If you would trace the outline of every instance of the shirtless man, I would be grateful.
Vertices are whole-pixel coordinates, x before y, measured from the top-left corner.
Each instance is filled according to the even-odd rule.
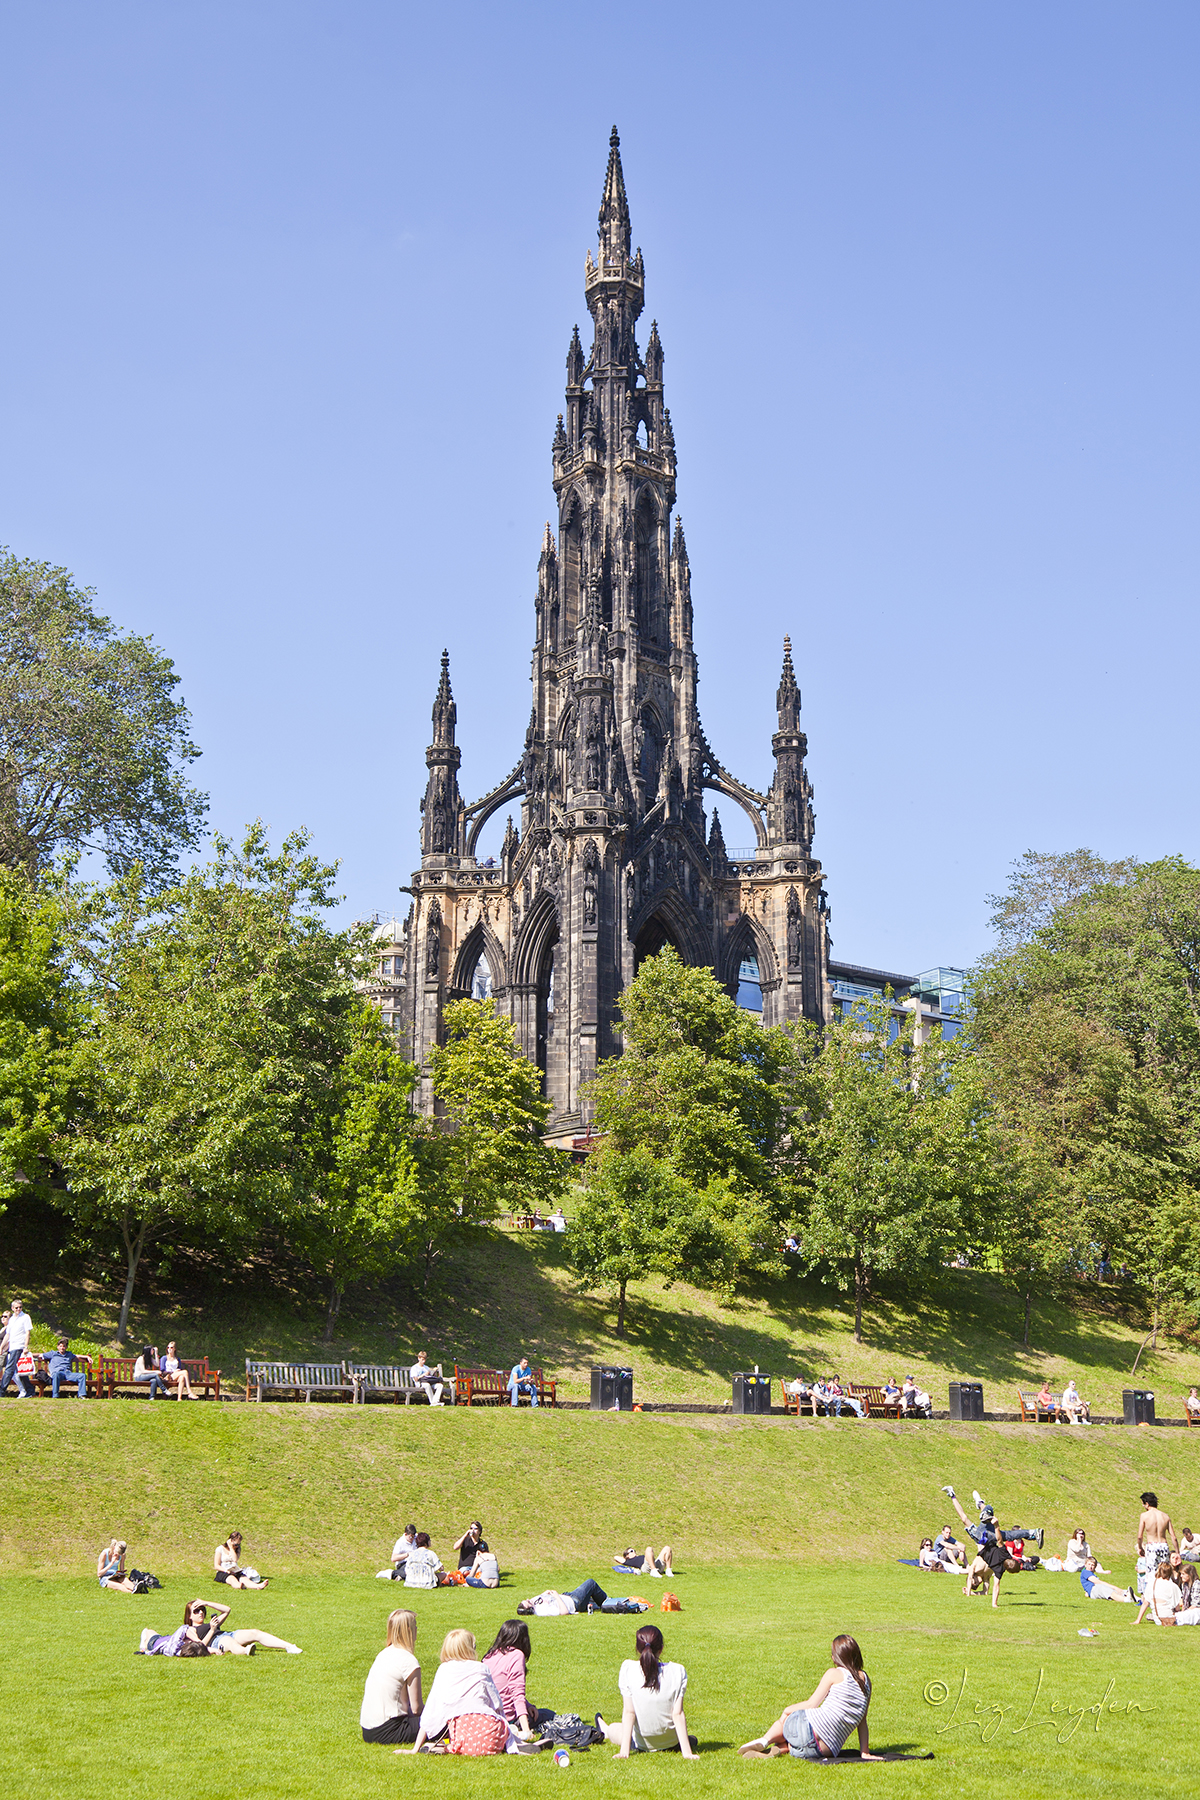
[[[1137,1534],[1137,1553],[1145,1558],[1147,1592],[1159,1565],[1170,1559],[1170,1539],[1177,1553],[1179,1549],[1178,1539],[1168,1515],[1159,1506],[1156,1493],[1147,1491],[1140,1496],[1143,1508]]]

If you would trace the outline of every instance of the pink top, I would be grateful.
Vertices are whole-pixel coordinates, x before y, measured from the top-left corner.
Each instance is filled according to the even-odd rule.
[[[526,1671],[526,1658],[521,1650],[514,1648],[506,1651],[493,1653],[484,1658],[484,1665],[494,1682],[502,1702],[506,1718],[515,1723],[522,1712],[527,1710],[525,1679]]]

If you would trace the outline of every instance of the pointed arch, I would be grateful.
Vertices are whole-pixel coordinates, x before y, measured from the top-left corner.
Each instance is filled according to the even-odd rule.
[[[648,945],[654,936],[662,934],[653,948],[642,948],[642,956],[651,955],[666,942],[670,942],[677,950],[682,960],[690,966],[711,967],[713,962],[712,947],[705,929],[698,916],[675,889],[669,888],[648,900],[630,922],[628,935],[636,950],[637,944]]]
[[[560,542],[559,573],[562,602],[560,612],[559,647],[572,645],[581,611],[584,503],[577,488],[571,487],[564,498],[560,514]]]
[[[535,900],[526,917],[513,952],[511,978],[515,985],[532,986],[538,982],[546,952],[554,947],[559,935],[559,916],[557,904],[544,889]]]
[[[498,940],[490,928],[480,919],[463,940],[454,964],[452,987],[457,995],[467,996],[471,994],[475,972],[481,956],[485,957],[491,974],[493,997],[507,987],[507,962]]]
[[[780,986],[780,968],[771,939],[758,923],[747,913],[743,913],[728,938],[724,947],[719,977],[731,997],[736,998],[742,961],[751,960],[757,964],[764,999]]]

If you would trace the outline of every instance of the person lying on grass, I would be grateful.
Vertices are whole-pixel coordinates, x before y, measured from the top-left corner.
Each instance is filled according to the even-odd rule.
[[[598,1712],[594,1723],[610,1742],[618,1743],[616,1758],[627,1758],[633,1752],[678,1750],[685,1759],[695,1759],[699,1743],[688,1734],[683,1699],[687,1684],[687,1672],[682,1664],[661,1660],[665,1641],[657,1626],[640,1627],[635,1636],[636,1658],[623,1661],[618,1676],[618,1688],[624,1702],[620,1724],[608,1725]]]
[[[282,1650],[290,1654],[302,1654],[300,1648],[286,1640],[256,1628],[226,1630],[223,1625],[231,1610],[228,1606],[213,1606],[211,1619],[207,1617],[209,1609],[203,1601],[197,1599],[184,1606],[183,1638],[202,1645],[214,1655],[228,1654],[251,1655],[258,1647]],[[143,1631],[140,1654],[179,1654],[180,1652],[150,1648],[151,1643],[159,1641],[153,1632]]]
[[[675,1578],[672,1563],[673,1552],[671,1544],[665,1544],[657,1558],[653,1552],[652,1545],[647,1545],[644,1556],[634,1547],[629,1547],[625,1551],[614,1553],[613,1561],[614,1567],[617,1571],[639,1573],[655,1578]]]
[[[363,1741],[396,1745],[414,1743],[418,1734],[422,1709],[422,1687],[420,1666],[415,1654],[417,1617],[411,1610],[399,1609],[389,1614],[385,1646],[376,1657],[367,1675],[360,1713],[360,1727]]]
[[[446,1634],[440,1654],[440,1662],[422,1712],[419,1730],[411,1752],[444,1750],[436,1741],[449,1729],[449,1754],[484,1756],[537,1748],[536,1744],[521,1744],[508,1722],[493,1677],[476,1653],[476,1639],[467,1629],[453,1629]],[[395,1753],[406,1753],[408,1746],[398,1745]]]
[[[1090,1599],[1104,1599],[1135,1604],[1137,1597],[1132,1587],[1122,1589],[1100,1578],[1099,1566],[1095,1558],[1089,1556],[1079,1574],[1084,1593]]]
[[[576,1589],[563,1593],[556,1590],[548,1590],[519,1602],[516,1609],[519,1616],[568,1616],[578,1613],[586,1613],[591,1605],[592,1610],[610,1612],[638,1612],[649,1610],[647,1603],[638,1599],[610,1597],[593,1578],[586,1578]]]
[[[854,1637],[840,1634],[831,1644],[831,1665],[808,1700],[788,1707],[760,1737],[740,1747],[740,1755],[750,1758],[789,1755],[811,1761],[837,1759],[851,1730],[857,1727],[860,1755],[863,1760],[884,1760],[869,1751],[868,1711],[871,1695],[871,1682],[863,1667],[862,1654]]]
[[[214,1580],[238,1590],[266,1589],[269,1579],[260,1576],[256,1570],[241,1565],[240,1558],[243,1540],[240,1532],[234,1531],[214,1552]]]
[[[528,1742],[535,1734],[531,1726],[552,1720],[555,1709],[538,1708],[529,1702],[526,1691],[526,1671],[532,1652],[529,1630],[523,1619],[510,1619],[502,1623],[491,1646],[482,1659],[484,1666],[492,1677],[501,1699],[505,1716],[514,1726],[521,1738]]]

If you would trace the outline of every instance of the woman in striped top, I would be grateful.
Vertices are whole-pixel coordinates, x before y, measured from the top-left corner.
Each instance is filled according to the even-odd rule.
[[[740,1754],[750,1758],[789,1755],[808,1760],[836,1760],[851,1730],[857,1727],[862,1760],[884,1760],[870,1752],[867,1713],[871,1696],[871,1683],[863,1668],[861,1652],[855,1638],[841,1634],[832,1642],[832,1667],[823,1675],[812,1695],[805,1701],[786,1708],[761,1737],[741,1747]]]

